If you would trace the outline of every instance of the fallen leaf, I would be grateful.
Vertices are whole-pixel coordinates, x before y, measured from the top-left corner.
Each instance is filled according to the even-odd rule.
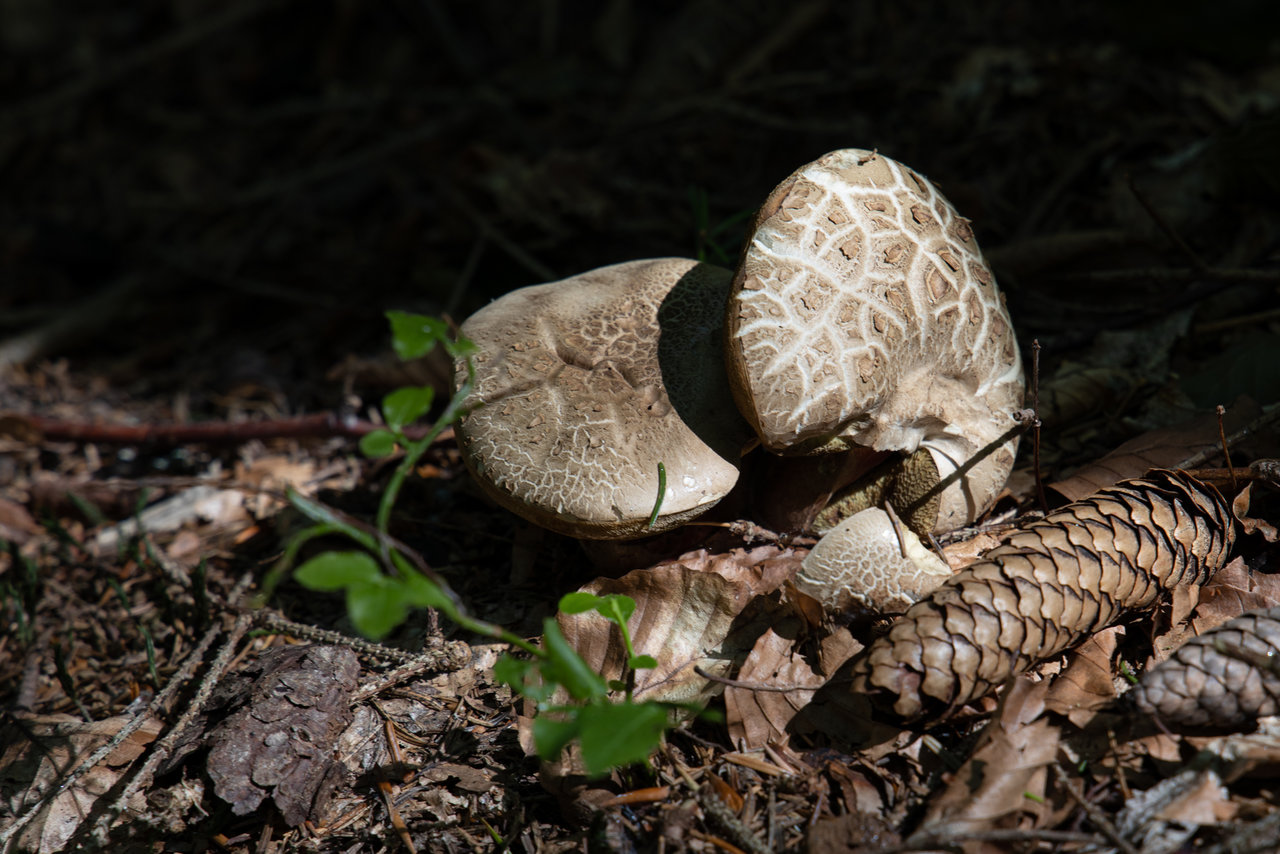
[[[635,652],[656,658],[657,666],[636,673],[635,699],[701,704],[720,692],[722,686],[696,674],[695,667],[715,676],[727,677],[746,657],[755,641],[783,611],[780,603],[763,604],[745,615],[748,603],[776,590],[799,566],[800,553],[773,544],[713,556],[701,550],[650,568],[633,571],[617,579],[599,578],[580,589],[596,595],[621,594],[634,598],[637,607],[628,624]],[[610,680],[621,678],[627,654],[614,624],[593,612],[556,616],[563,635],[593,670]]]
[[[1037,817],[1043,809],[1048,765],[1053,761],[1058,748],[1059,730],[1042,716],[1048,684],[1018,677],[1005,693],[997,713],[980,735],[978,745],[964,765],[952,775],[946,788],[930,802],[924,821],[909,841],[945,839],[966,833],[1009,826],[1005,819],[1030,814]]]
[[[1118,638],[1126,632],[1123,626],[1115,626],[1095,634],[1068,655],[1066,668],[1050,681],[1044,704],[1051,711],[1067,716],[1075,726],[1083,729],[1092,718],[1094,712],[1108,705],[1117,694],[1113,677],[1113,666]]]
[[[784,745],[789,741],[788,726],[798,711],[809,703],[814,693],[827,679],[820,662],[833,661],[838,665],[862,648],[844,627],[824,637],[815,662],[801,653],[803,628],[799,618],[789,617],[767,630],[758,640],[740,669],[735,680],[739,684],[725,689],[725,712],[729,735],[734,744],[743,750],[759,748],[767,744]]]
[[[1076,471],[1072,477],[1047,485],[1070,501],[1077,501],[1121,480],[1142,475],[1153,468],[1176,468],[1200,452],[1214,449],[1219,443],[1218,420],[1216,413],[1194,418],[1169,428],[1147,432],[1124,443],[1095,462]],[[1259,416],[1262,408],[1247,398],[1240,398],[1229,408],[1224,418],[1224,430],[1230,434]]]

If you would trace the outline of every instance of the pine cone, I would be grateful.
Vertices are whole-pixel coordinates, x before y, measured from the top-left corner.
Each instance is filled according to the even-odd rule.
[[[1235,536],[1230,507],[1217,490],[1183,473],[1155,469],[1142,478],[1120,482],[1031,523],[915,605],[854,664],[851,690],[868,693],[908,720],[936,712],[945,713],[985,695],[1016,674],[1062,652],[1097,631],[1153,604],[1177,585],[1203,584],[1226,560]]]
[[[1280,713],[1280,607],[1246,613],[1184,644],[1167,660],[1146,672],[1127,698],[1136,708],[1167,725],[1190,729],[1209,729],[1219,731],[1238,731],[1250,728],[1257,718]]]

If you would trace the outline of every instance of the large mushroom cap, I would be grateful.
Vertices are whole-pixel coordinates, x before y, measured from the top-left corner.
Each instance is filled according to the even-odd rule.
[[[502,505],[545,527],[578,537],[607,539],[641,536],[674,527],[703,513],[727,494],[737,480],[739,449],[750,431],[736,413],[723,371],[722,322],[730,272],[690,260],[672,258],[629,262],[599,269],[558,282],[519,289],[486,306],[462,324],[462,333],[478,345],[470,413],[457,426],[460,447],[477,481]],[[665,467],[665,491],[656,523],[648,525],[658,494],[660,461]],[[456,385],[466,376],[465,363],[455,366]]]
[[[870,151],[849,149],[832,152],[796,171],[773,192],[762,207],[733,284],[726,317],[729,374],[740,410],[752,423],[766,447],[776,452],[830,451],[857,446],[910,453],[923,446],[930,451],[943,478],[1008,429],[1023,394],[1023,373],[1012,327],[994,279],[979,250],[969,225],[931,183],[904,165]],[[944,493],[936,530],[950,530],[978,515],[997,494],[1013,464],[1016,439],[1008,441]]]

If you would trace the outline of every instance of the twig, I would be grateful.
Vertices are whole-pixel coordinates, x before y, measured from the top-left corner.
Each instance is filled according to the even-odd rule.
[[[300,639],[323,644],[345,646],[360,654],[381,660],[402,663],[413,661],[419,657],[413,653],[389,647],[363,639],[349,636],[339,632],[292,621],[265,610],[260,610],[254,613],[254,627]]]
[[[1206,270],[1206,266],[1177,232],[1166,220],[1139,189],[1132,174],[1126,175],[1129,188],[1132,194],[1155,224],[1180,251],[1191,265],[1194,271],[1202,273]]]
[[[790,693],[798,691],[816,691],[820,686],[810,686],[796,685],[784,686],[742,681],[714,675],[706,671],[701,666],[694,666],[694,672],[701,677],[715,683],[759,693]]]
[[[1124,854],[1139,854],[1138,850],[1121,835],[1118,829],[1098,807],[1087,799],[1080,788],[1058,764],[1054,763],[1051,767],[1057,780],[1066,790],[1072,798],[1086,813],[1101,833],[1105,836]]]
[[[131,779],[119,796],[99,819],[93,832],[105,833],[115,817],[125,812],[129,800],[137,790],[151,783],[158,766],[168,758],[173,749],[205,707],[231,661],[238,645],[252,623],[252,615],[246,613],[240,615],[233,624],[195,694],[166,734],[151,749],[142,765],[131,775]]]
[[[0,849],[38,814],[48,801],[71,786],[86,773],[95,767],[149,719],[158,715],[192,676],[221,630],[216,626],[210,628],[188,655],[182,665],[162,691],[155,696],[145,709],[139,712],[129,721],[108,741],[68,773],[42,797],[8,827],[0,831]]]
[[[1026,829],[995,829],[976,831],[948,831],[943,837],[930,834],[914,835],[903,845],[876,849],[877,854],[906,854],[910,852],[933,851],[940,848],[954,850],[961,848],[959,843],[965,841],[1008,842],[1038,842],[1081,843],[1099,846],[1105,841],[1098,835],[1078,832],[1030,828]]]
[[[1216,408],[1217,422],[1220,441],[1230,479],[1232,493],[1233,495],[1239,492],[1235,471],[1230,455],[1229,447],[1224,429],[1225,407],[1219,403]]]
[[[1151,268],[1083,271],[1063,273],[1052,277],[1054,281],[1079,281],[1103,284],[1148,281],[1158,283],[1179,283],[1202,280],[1273,284],[1280,281],[1280,270],[1257,270],[1237,268],[1223,268],[1207,267],[1202,269],[1170,268]],[[1173,307],[1179,307],[1189,300],[1182,299],[1172,303]],[[1205,294],[1193,294],[1192,301],[1197,300]],[[1104,312],[1106,307],[1096,306],[1095,311]]]
[[[1042,512],[1048,514],[1049,508],[1044,487],[1040,461],[1040,433],[1042,424],[1038,411],[1039,374],[1041,345],[1038,339],[1034,339],[1031,346],[1032,354],[1032,409],[1033,441],[1033,466],[1038,499]]]
[[[1280,407],[1276,407],[1272,411],[1264,413],[1226,437],[1227,446],[1234,446],[1244,439],[1274,425],[1280,418]],[[1187,470],[1197,468],[1217,452],[1217,448],[1207,448],[1181,461],[1177,467]]]

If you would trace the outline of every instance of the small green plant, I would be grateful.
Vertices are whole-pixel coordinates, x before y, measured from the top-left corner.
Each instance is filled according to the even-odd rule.
[[[536,702],[538,713],[531,726],[538,754],[544,758],[556,758],[572,740],[579,743],[586,772],[592,776],[603,774],[611,768],[646,760],[669,726],[673,705],[633,700],[635,670],[654,668],[658,664],[650,655],[636,655],[627,624],[637,605],[632,598],[615,594],[604,596],[580,592],[567,594],[559,602],[559,611],[570,614],[597,612],[617,625],[628,655],[623,680],[607,681],[590,667],[566,641],[554,619],[544,620],[544,653],[531,660],[505,655],[495,664],[495,678]],[[622,692],[622,699],[614,699],[613,693]]]
[[[439,344],[456,360],[465,360],[467,375],[434,424],[419,438],[410,437],[408,428],[431,409],[434,391],[428,387],[401,388],[389,393],[382,401],[383,428],[367,433],[359,444],[365,455],[379,459],[403,451],[381,500],[372,526],[290,490],[289,501],[313,523],[293,536],[264,582],[260,605],[294,564],[303,545],[315,539],[337,535],[354,542],[356,549],[326,551],[308,559],[294,570],[294,578],[310,590],[344,592],[349,616],[356,629],[369,638],[382,638],[405,620],[411,607],[433,607],[467,631],[505,642],[525,652],[529,658],[503,657],[495,666],[495,678],[537,703],[538,712],[533,725],[535,745],[542,758],[556,758],[570,741],[578,741],[585,769],[594,777],[618,766],[646,760],[671,725],[673,705],[633,700],[635,670],[657,666],[652,657],[635,654],[627,623],[637,605],[628,596],[573,593],[561,599],[560,608],[567,613],[598,612],[618,625],[628,656],[625,678],[611,683],[594,671],[566,641],[554,619],[546,619],[541,647],[469,614],[459,596],[415,552],[389,535],[390,515],[404,482],[439,433],[464,415],[464,407],[474,385],[473,345],[464,339],[453,340],[444,322],[422,315],[388,311],[395,351],[403,359],[419,358]]]

